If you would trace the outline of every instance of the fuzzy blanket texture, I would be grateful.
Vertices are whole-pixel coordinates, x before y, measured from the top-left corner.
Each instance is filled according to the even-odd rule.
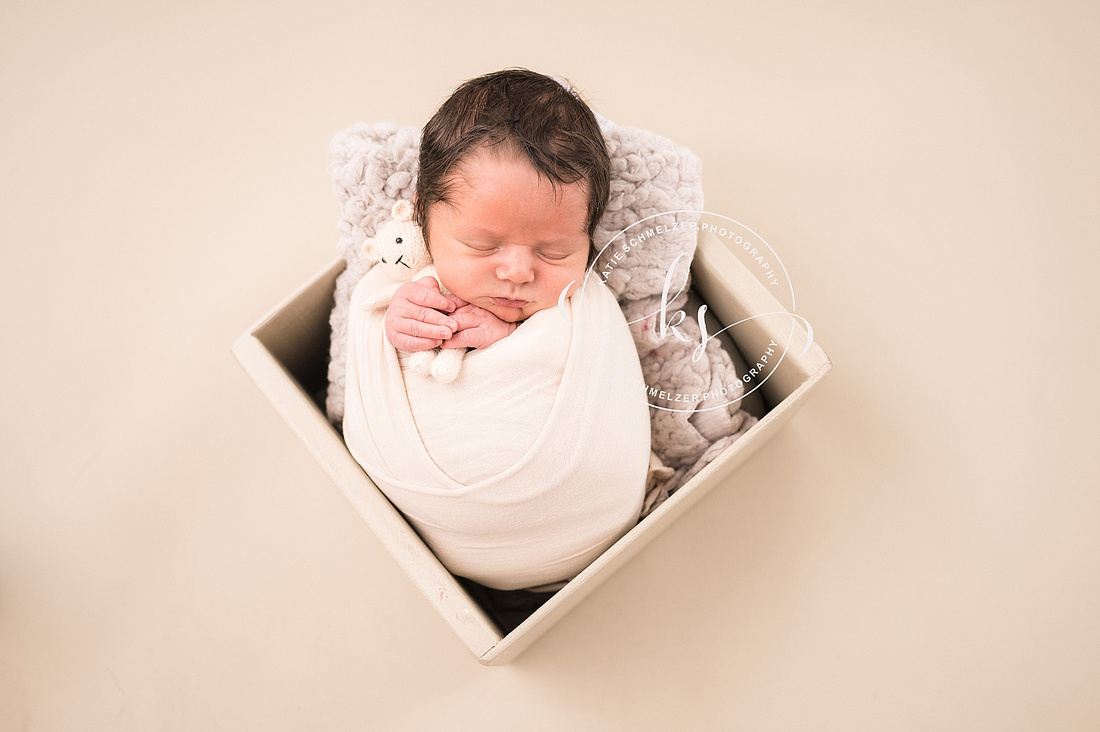
[[[598,271],[607,271],[606,282],[622,307],[636,344],[647,387],[689,397],[740,382],[730,355],[711,340],[703,358],[693,361],[691,355],[702,339],[697,325],[689,316],[678,327],[688,342],[668,336],[660,339],[655,324],[670,268],[677,286],[690,282],[689,266],[695,250],[695,233],[689,228],[667,232],[631,249],[630,256],[609,265],[614,249],[642,227],[697,219],[703,205],[700,161],[692,152],[652,132],[616,124],[598,114],[612,163],[610,200],[594,236],[597,246],[611,243],[595,263]],[[394,202],[414,195],[418,163],[419,129],[390,123],[360,124],[336,134],[332,142],[334,191],[340,205],[338,250],[348,265],[336,282],[326,407],[330,420],[339,425],[344,418],[348,315],[352,291],[371,265],[361,253],[361,246],[389,216]],[[724,408],[651,408],[652,450],[661,461],[652,472],[644,513],[648,513],[690,479],[757,421],[733,400]],[[686,285],[665,307],[670,314],[685,305],[689,295]]]

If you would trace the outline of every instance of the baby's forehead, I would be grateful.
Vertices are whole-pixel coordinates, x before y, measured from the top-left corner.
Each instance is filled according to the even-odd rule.
[[[538,209],[541,213],[561,219],[577,219],[578,228],[586,230],[585,222],[588,206],[588,185],[584,180],[573,183],[561,183],[540,172],[522,155],[495,154],[483,152],[470,155],[455,168],[448,180],[446,201],[456,217],[470,219],[470,225],[479,225],[487,209],[499,209],[503,212]]]

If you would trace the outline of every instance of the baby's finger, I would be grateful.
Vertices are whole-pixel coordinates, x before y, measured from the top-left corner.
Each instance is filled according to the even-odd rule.
[[[465,309],[461,309],[451,314],[450,318],[455,324],[454,331],[459,332],[469,329],[475,328],[482,324],[482,319],[477,312]]]
[[[396,349],[409,352],[416,352],[433,349],[439,346],[444,342],[440,339],[424,338],[416,337],[403,333],[395,333],[391,335],[387,333],[386,338]]]
[[[443,348],[482,348],[486,340],[486,335],[480,328],[472,327],[457,332],[453,337],[443,340],[441,344]]]
[[[429,326],[435,326],[445,328],[452,332],[459,329],[459,324],[455,319],[430,307],[422,307],[418,308],[414,306],[400,319]]]
[[[452,302],[456,309],[461,307],[470,306],[468,302],[455,295],[452,293],[444,296]]]
[[[409,289],[408,298],[412,303],[445,312],[452,312],[456,307],[449,297],[443,295],[440,291],[438,282],[432,277],[425,277],[415,281],[417,287]]]
[[[446,314],[430,306],[418,304],[408,299],[395,300],[390,304],[386,314],[387,322],[414,321],[432,325],[444,326],[454,331],[458,327],[456,322]]]
[[[440,291],[439,284],[435,277],[427,275],[412,281],[423,286],[428,287],[437,291]]]
[[[442,340],[451,337],[456,328],[445,322],[439,322],[435,323],[421,319],[400,318],[394,324],[394,331],[416,338],[424,338]],[[432,316],[446,320],[445,316],[433,310],[426,311]]]

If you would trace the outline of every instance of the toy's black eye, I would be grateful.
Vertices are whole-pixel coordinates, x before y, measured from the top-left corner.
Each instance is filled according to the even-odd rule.
[[[394,241],[398,244],[401,244],[403,240],[401,239],[403,238],[399,237]]]

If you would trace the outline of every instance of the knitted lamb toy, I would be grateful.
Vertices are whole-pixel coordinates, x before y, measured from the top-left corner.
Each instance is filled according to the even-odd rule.
[[[391,208],[392,219],[380,226],[374,237],[365,239],[361,247],[362,253],[395,282],[390,286],[376,293],[362,304],[366,308],[386,308],[400,284],[429,276],[439,281],[421,230],[413,218],[413,207],[408,200],[400,199]],[[432,376],[442,382],[450,382],[457,378],[466,348],[438,348],[409,354],[410,367],[419,373]],[[446,293],[446,289],[440,284],[441,291]]]

